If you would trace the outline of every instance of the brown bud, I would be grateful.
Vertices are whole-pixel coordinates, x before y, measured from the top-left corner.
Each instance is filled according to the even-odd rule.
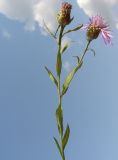
[[[68,25],[71,21],[71,17],[70,17],[72,6],[72,5],[66,2],[62,3],[62,6],[57,16],[58,23],[62,26],[64,26]]]

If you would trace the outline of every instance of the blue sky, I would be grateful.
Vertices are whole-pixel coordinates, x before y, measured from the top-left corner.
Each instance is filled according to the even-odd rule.
[[[34,30],[34,23],[31,19],[31,27],[28,22],[28,26],[26,19],[23,20],[23,14],[21,20],[19,17],[15,18],[13,13],[15,13],[14,8],[10,8],[9,12],[1,8],[3,1],[0,0],[0,82],[0,160],[35,160],[60,159],[59,155],[56,148],[53,140],[53,136],[59,137],[58,136],[55,119],[55,111],[57,107],[57,92],[51,81],[50,81],[44,68],[45,64],[55,73],[55,68],[56,48],[55,43],[51,37],[42,35],[41,23],[39,19],[38,20]],[[115,20],[112,21],[113,39],[113,46],[105,45],[102,39],[100,38],[94,41],[90,46],[96,50],[96,56],[94,57],[92,53],[88,53],[85,58],[84,64],[82,68],[75,77],[70,87],[68,92],[63,101],[65,124],[65,126],[68,121],[71,131],[70,139],[66,151],[67,160],[75,159],[76,160],[118,160],[118,93],[118,50],[117,25]],[[80,43],[73,43],[63,58],[63,63],[68,62],[70,69],[75,65],[74,55],[80,55],[84,47],[86,39],[85,36],[85,32],[82,31],[68,35],[68,37]],[[73,13],[75,20],[70,26],[70,28],[77,25],[78,23],[84,23],[88,21],[88,17],[86,14],[91,14],[82,3],[82,1],[80,1],[81,10],[77,5],[76,1],[68,1],[73,3]],[[111,6],[109,6],[111,13],[115,12],[114,5],[115,1],[110,1]],[[62,76],[65,77],[67,73],[66,68],[63,67],[63,72]],[[88,5],[93,1],[89,1],[85,3],[90,7],[93,15],[92,5]],[[49,24],[53,30],[53,25]],[[11,16],[10,9],[13,11]],[[113,17],[116,18],[115,14]]]

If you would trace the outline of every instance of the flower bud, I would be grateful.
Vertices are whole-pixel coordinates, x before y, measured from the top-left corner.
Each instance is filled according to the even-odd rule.
[[[69,24],[70,23],[72,19],[70,17],[72,6],[72,5],[66,2],[65,2],[61,4],[63,5],[62,6],[57,16],[57,20],[58,22],[61,26],[65,26]]]

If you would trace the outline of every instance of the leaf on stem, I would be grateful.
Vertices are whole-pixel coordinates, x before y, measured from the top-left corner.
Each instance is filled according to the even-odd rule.
[[[70,130],[69,125],[67,125],[65,133],[63,139],[62,143],[63,145],[63,150],[64,150],[68,142],[69,137],[70,133]]]
[[[49,77],[52,81],[52,83],[53,81],[56,86],[57,87],[58,87],[58,83],[56,79],[49,69],[46,67],[45,68],[49,76]]]
[[[55,33],[55,38],[57,34],[59,29],[61,26],[59,24]]]
[[[61,148],[56,138],[54,136],[54,140],[57,147],[61,156],[62,156]]]
[[[62,94],[63,96],[67,91],[72,80],[74,76],[75,72],[75,67],[68,75],[65,80],[65,81],[63,85]]]
[[[61,54],[62,54],[66,51],[69,46],[69,44],[67,42],[61,50]]]
[[[56,37],[49,28],[46,24],[44,20],[43,19],[44,26],[49,34],[55,39],[56,39]]]
[[[58,129],[60,134],[63,135],[63,113],[61,105],[59,105],[56,111],[56,116]]]
[[[66,31],[63,35],[63,36],[68,33],[79,30],[80,29],[84,26],[82,25],[84,24],[80,25],[77,27],[73,29]]]
[[[82,63],[83,62],[79,62],[77,66],[68,74],[64,82],[62,92],[62,96],[66,93],[73,78],[75,74],[78,70],[80,67],[81,69]]]
[[[57,58],[56,67],[57,75],[60,76],[62,67],[62,63],[61,54],[59,53],[57,54]]]
[[[69,25],[74,19],[74,15],[70,20]]]

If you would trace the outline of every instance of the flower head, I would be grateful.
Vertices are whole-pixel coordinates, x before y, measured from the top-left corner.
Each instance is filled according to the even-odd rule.
[[[66,2],[64,2],[64,4],[63,2],[60,10],[57,16],[58,23],[62,26],[64,26],[68,25],[71,21],[72,19],[70,17],[72,6],[72,5]]]
[[[108,43],[111,44],[111,40],[112,36],[110,31],[109,29],[109,25],[104,21],[103,17],[102,17],[98,15],[95,15],[97,16],[92,16],[94,17],[90,18],[90,22],[83,27],[86,29],[87,29],[87,39],[90,41],[94,39],[99,38],[97,37],[101,34],[103,39],[106,44]]]

